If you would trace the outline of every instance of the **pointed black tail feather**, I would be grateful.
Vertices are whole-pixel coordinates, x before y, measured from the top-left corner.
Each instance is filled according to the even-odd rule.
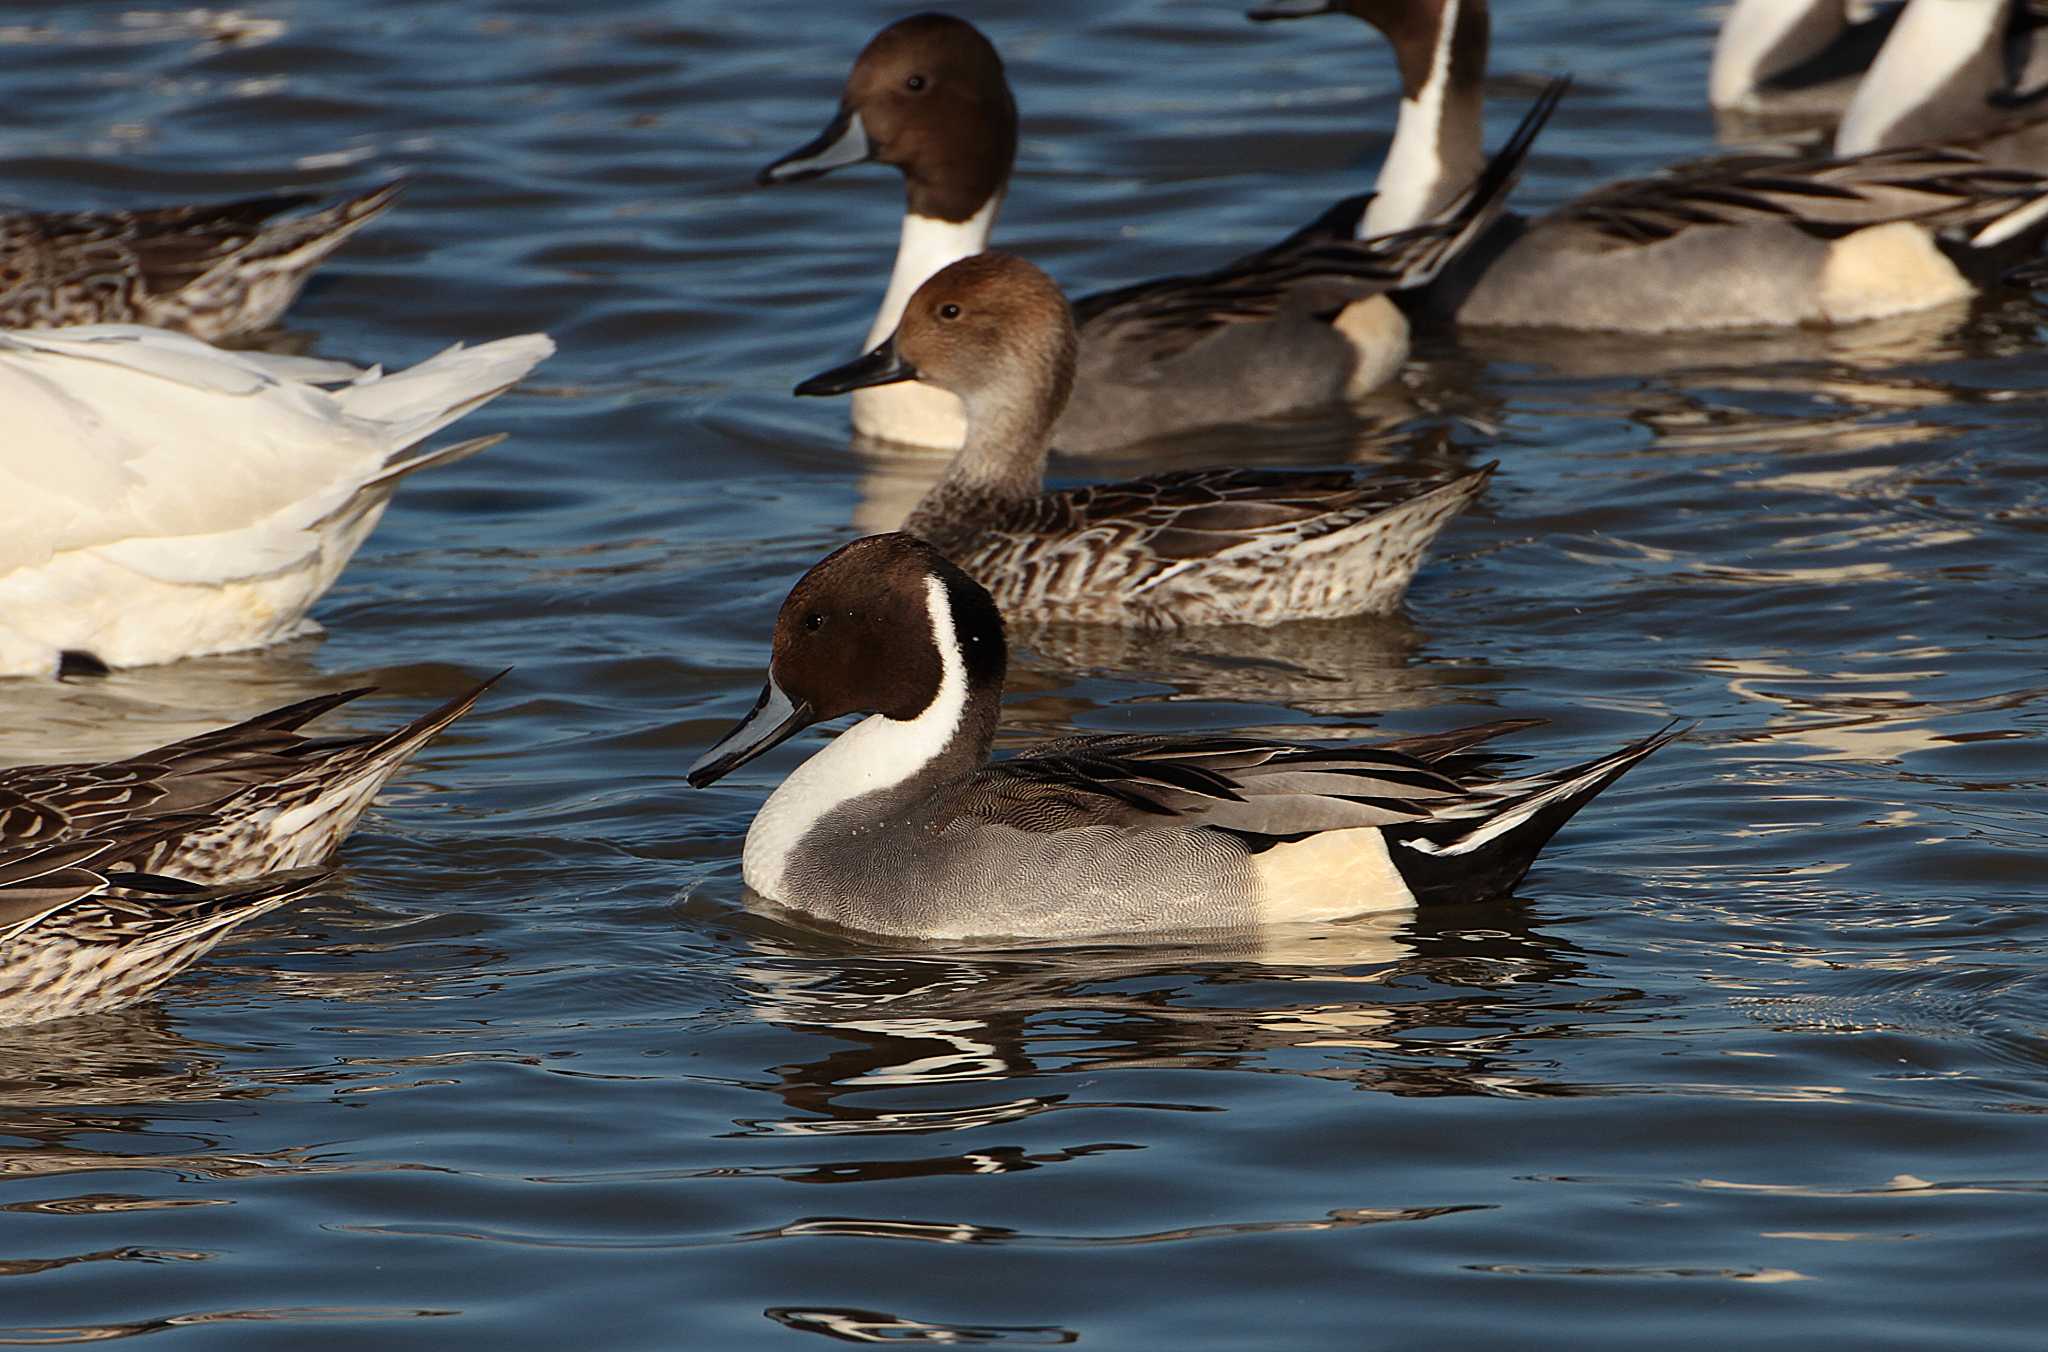
[[[1676,722],[1597,761],[1550,774],[1508,783],[1528,790],[1501,797],[1482,814],[1443,818],[1386,829],[1392,861],[1420,905],[1484,902],[1506,897],[1521,881],[1544,846],[1580,809],[1653,752],[1690,731],[1695,724]]]

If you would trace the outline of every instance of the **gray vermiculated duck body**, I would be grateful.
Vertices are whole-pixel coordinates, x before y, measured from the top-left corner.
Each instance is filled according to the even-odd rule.
[[[995,595],[1004,612],[1016,618],[1161,627],[1210,624],[1263,624],[1392,610],[1399,603],[1428,545],[1445,523],[1482,491],[1491,467],[1431,485],[1354,473],[1200,470],[1053,493],[1043,489],[1049,434],[1073,382],[1076,340],[1068,308],[1053,281],[1021,258],[991,251],[952,264],[924,284],[907,304],[901,327],[868,356],[803,383],[797,392],[822,395],[916,378],[957,395],[968,415],[967,443],[904,524],[906,531],[931,541]]]
[[[101,868],[172,876],[189,883],[220,884],[327,862],[380,791],[423,745],[469,710],[497,676],[388,734],[329,738],[300,736],[299,727],[368,691],[360,688],[289,705],[229,727],[116,762],[22,766],[0,769],[0,849],[87,839],[125,824],[161,823],[160,829],[134,831],[96,859]]]
[[[1592,797],[1677,733],[1671,729],[1580,767],[1512,779],[1498,778],[1478,747],[1513,725],[1499,724],[1374,748],[1355,744],[1300,745],[1229,737],[1081,737],[990,765],[1005,667],[1002,619],[989,595],[924,541],[899,533],[856,540],[817,565],[794,588],[778,616],[768,681],[752,713],[690,768],[691,783],[706,786],[810,724],[858,712],[869,715],[793,771],[756,814],[742,855],[746,883],[766,900],[837,926],[903,937],[965,939],[1237,930],[1507,895],[1554,831]]]
[[[1432,284],[1420,312],[1435,320],[1482,327],[1552,327],[1629,333],[1848,324],[1933,308],[1972,296],[2048,231],[2048,176],[1999,166],[1965,145],[1924,147],[1845,158],[1753,158],[1712,161],[1602,188],[1536,220],[1507,219]],[[1318,0],[1311,4],[1275,4],[1261,18],[1344,11],[1375,25],[1393,44],[1406,95],[1376,202],[1401,201],[1424,213],[1475,160],[1485,48],[1484,0]]]
[[[149,835],[166,828],[163,820],[119,823],[68,842],[0,847],[0,1024],[24,1024],[124,1008],[149,997],[157,988],[207,954],[233,930],[314,891],[330,875],[323,869],[300,869],[215,887],[110,869],[105,860],[147,853]]]
[[[100,323],[135,323],[181,331],[210,342],[256,333],[278,322],[320,262],[390,206],[403,185],[395,181],[320,211],[275,219],[318,200],[306,195],[271,196],[224,203],[139,210],[0,214],[0,327],[49,328]]]
[[[1467,176],[1471,192],[1440,216],[1397,238],[1362,244],[1318,221],[1275,245],[1208,273],[1162,279],[1084,298],[1075,306],[1080,336],[1076,391],[1052,436],[1067,453],[1096,453],[1195,427],[1242,421],[1356,398],[1390,379],[1408,355],[1408,325],[1386,293],[1426,282],[1474,238],[1503,206],[1528,146],[1556,99],[1550,96],[1485,174]],[[905,174],[906,210],[895,267],[866,344],[870,348],[894,331],[913,292],[943,267],[985,249],[1007,188],[1016,150],[1017,113],[999,55],[974,26],[944,15],[921,14],[896,22],[873,38],[853,65],[837,116],[820,137],[763,169],[762,183],[794,181],[870,160],[893,164]],[[852,401],[855,431],[880,440],[951,450],[963,445],[966,422],[957,401],[940,389],[898,386],[860,390]],[[1347,201],[1325,215],[1358,214]]]

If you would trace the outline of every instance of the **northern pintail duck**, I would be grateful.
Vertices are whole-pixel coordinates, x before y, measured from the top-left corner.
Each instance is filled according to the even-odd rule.
[[[1499,724],[1403,749],[1342,743],[1308,746],[1258,738],[1133,735],[1070,738],[991,765],[1007,662],[1003,621],[989,593],[922,540],[900,533],[859,538],[812,568],[787,596],[776,622],[767,682],[751,713],[687,771],[691,784],[706,786],[812,724],[852,714],[868,715],[794,770],[759,810],[747,834],[742,865],[747,886],[770,902],[852,930],[931,939],[1054,937],[1245,928],[1507,896],[1554,832],[1598,793],[1681,730],[1672,727],[1593,762],[1543,774],[1498,779],[1468,750],[1503,728]]]
[[[148,852],[150,835],[169,828],[162,820],[118,823],[66,842],[0,847],[0,1024],[25,1024],[123,1008],[145,999],[158,987],[212,950],[229,932],[315,890],[330,875],[326,869],[303,869],[212,887],[116,868],[111,862]]]
[[[1447,270],[1427,298],[1430,315],[1468,325],[1647,332],[1842,324],[1919,311],[1969,297],[2032,247],[2048,227],[2048,176],[1995,166],[1965,149],[1943,146],[1842,158],[1721,160],[1599,189],[1534,222],[1505,216],[1489,237]],[[1451,184],[1478,162],[1487,30],[1485,0],[1278,0],[1253,16],[1280,19],[1337,11],[1364,19],[1387,35],[1397,55],[1405,97],[1368,228],[1392,230],[1437,210]]]
[[[900,326],[868,355],[802,383],[797,394],[823,395],[918,379],[958,397],[967,413],[967,443],[904,523],[904,529],[931,542],[990,590],[1011,618],[1170,627],[1211,624],[1254,624],[1389,611],[1397,606],[1434,535],[1482,491],[1492,466],[1434,486],[1346,471],[1324,473],[1207,468],[1053,493],[1043,489],[1049,437],[1074,380],[1077,341],[1068,307],[1057,285],[1038,268],[1012,255],[991,251],[954,262],[919,287],[906,306]]]
[[[276,195],[222,203],[133,210],[0,214],[0,326],[30,328],[128,322],[178,330],[211,342],[256,332],[273,325],[296,297],[317,265],[392,204],[403,184],[393,182],[312,213],[284,216],[318,202],[311,194]]]
[[[1052,438],[1063,452],[1089,454],[1196,427],[1238,422],[1357,398],[1393,378],[1408,355],[1409,325],[1385,295],[1431,281],[1501,210],[1532,140],[1563,90],[1561,84],[1547,93],[1501,153],[1445,196],[1445,209],[1394,239],[1348,242],[1360,199],[1347,200],[1279,244],[1206,274],[1167,278],[1085,297],[1074,306],[1081,337],[1075,393]],[[920,14],[889,25],[871,40],[852,66],[837,116],[820,136],[763,169],[761,183],[790,182],[869,160],[896,166],[904,176],[907,203],[894,270],[865,346],[872,347],[894,330],[912,293],[942,267],[985,249],[1010,179],[1017,143],[1017,114],[1000,56],[979,29],[950,15]],[[961,447],[966,426],[957,400],[933,387],[904,385],[856,392],[851,415],[857,433],[887,441],[950,450]]]
[[[298,728],[371,691],[368,686],[300,701],[228,727],[111,762],[19,766],[0,769],[0,849],[82,839],[126,822],[170,818],[164,830],[135,836],[99,858],[103,867],[169,875],[191,883],[216,884],[327,862],[385,785],[423,746],[465,713],[499,677],[494,678],[385,734],[317,738],[299,735]]]
[[[2044,18],[2022,0],[1911,0],[1856,93],[1836,133],[1834,150],[1839,156],[1938,143],[1954,143],[1999,165],[2048,170],[2048,115],[2039,102],[2048,89],[2048,38],[2043,32]]]
[[[0,676],[50,673],[67,658],[119,668],[261,646],[307,631],[306,616],[377,521],[400,478],[483,448],[496,438],[419,451],[422,440],[511,386],[554,349],[542,334],[454,347],[408,370],[387,374],[326,362],[217,349],[183,334],[130,326],[88,326],[75,329],[0,333],[0,400],[9,422],[0,444],[0,483],[6,483],[10,529],[0,543]]]
[[[1737,0],[1726,14],[1716,40],[1709,74],[1709,102],[1718,111],[1752,116],[1809,118],[1825,122],[1838,119],[1853,99],[1859,81],[1872,64],[1902,9],[1898,3],[1855,3],[1851,0]]]

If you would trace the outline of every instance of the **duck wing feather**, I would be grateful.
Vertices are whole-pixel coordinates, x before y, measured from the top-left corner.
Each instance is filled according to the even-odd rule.
[[[1209,828],[1261,836],[1279,836],[1420,821],[1468,793],[1459,783],[1416,758],[1397,751],[1344,744],[1321,748],[1268,741],[1130,735],[1066,739],[978,772],[957,797],[956,814],[1037,833],[1104,824],[1132,830]]]
[[[1653,244],[1695,227],[1782,221],[1830,238],[1872,225],[1904,220],[1943,226],[1976,224],[2008,212],[2014,203],[2048,193],[2048,176],[1994,165],[1962,144],[1903,148],[1844,158],[1739,157],[1685,166],[1664,175],[1616,183],[1574,200],[1549,220],[1588,228],[1616,247]]]

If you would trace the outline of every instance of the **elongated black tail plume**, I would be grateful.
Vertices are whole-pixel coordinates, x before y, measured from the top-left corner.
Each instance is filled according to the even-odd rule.
[[[1495,786],[1500,796],[1481,801],[1472,813],[1387,829],[1389,851],[1395,865],[1420,905],[1480,902],[1504,898],[1519,884],[1544,846],[1580,809],[1653,752],[1690,731],[1693,725],[1675,723],[1602,759],[1553,773],[1505,782]]]

